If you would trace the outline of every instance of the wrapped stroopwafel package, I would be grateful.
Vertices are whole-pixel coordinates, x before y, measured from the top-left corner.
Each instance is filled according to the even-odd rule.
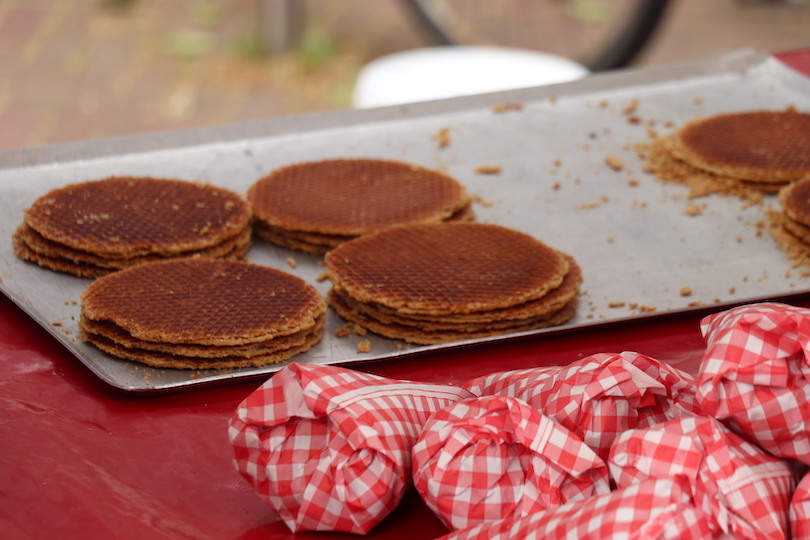
[[[623,352],[618,354],[601,353],[586,357],[565,366],[553,366],[496,373],[469,381],[463,386],[477,396],[492,395],[504,395],[522,399],[576,434],[604,460],[608,457],[611,444],[618,435],[626,430],[647,427],[670,419],[704,414],[695,397],[695,379],[688,374],[652,358],[635,352]]]
[[[550,510],[541,511],[524,517],[485,522],[479,525],[447,534],[438,540],[510,540],[514,539],[533,540],[607,540],[611,539],[634,540],[699,540],[712,538],[709,519],[702,510],[694,506],[687,481],[682,476],[663,479],[650,479],[601,495],[569,503]]]
[[[454,530],[467,528],[486,521],[508,518],[519,518],[572,501],[583,499],[610,492],[608,471],[605,463],[575,435],[521,400],[503,396],[488,396],[462,400],[440,410],[429,419],[413,449],[413,477],[415,487],[427,504],[448,527]]]
[[[336,367],[293,363],[283,368],[241,403],[229,423],[229,437],[234,449],[234,462],[237,469],[293,532],[313,530],[366,533],[396,507],[411,484],[411,450],[428,418],[433,412],[471,395],[458,387],[395,380]]]
[[[810,540],[810,474],[805,474],[794,491],[791,499],[789,513],[791,537],[792,540]]]
[[[794,458],[810,465],[810,326],[810,310],[779,303],[758,303],[739,307],[705,317],[701,322],[701,331],[707,344],[698,375],[698,400],[707,412],[746,438],[779,457]]]
[[[774,457],[730,430],[712,417],[678,418],[646,429],[631,430],[621,435],[615,442],[608,462],[612,478],[619,489],[651,478],[684,477],[689,481],[696,506],[712,517],[711,524],[714,535],[726,534],[738,539],[787,539],[789,502],[799,476],[798,463]]]

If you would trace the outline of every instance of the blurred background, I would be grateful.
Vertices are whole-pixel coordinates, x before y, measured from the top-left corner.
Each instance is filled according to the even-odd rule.
[[[143,132],[204,126],[349,108],[355,79],[362,65],[382,55],[433,44],[398,0],[109,0],[0,0],[0,150]],[[746,47],[780,53],[810,46],[810,0],[670,0],[664,18],[645,49],[632,61],[632,66],[651,66],[714,57]],[[605,4],[622,3],[615,0],[546,1],[567,6],[568,12],[581,27],[605,18]],[[574,30],[567,30],[557,37],[563,48],[549,52],[574,56],[580,53],[563,47]],[[542,22],[531,21],[531,28],[542,34]],[[548,34],[562,26],[552,22]]]

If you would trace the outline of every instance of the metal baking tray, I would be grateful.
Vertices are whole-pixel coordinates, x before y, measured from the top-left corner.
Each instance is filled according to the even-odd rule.
[[[63,344],[96,375],[115,388],[131,393],[149,394],[269,376],[282,365],[246,369],[193,371],[150,368],[108,356],[78,338],[79,295],[91,281],[49,271],[17,259],[10,238],[30,203],[53,187],[114,175],[146,175],[204,181],[243,193],[255,180],[279,166],[302,161],[352,157],[396,159],[446,171],[463,183],[476,200],[477,220],[519,229],[575,257],[583,268],[584,284],[577,315],[562,327],[436,346],[413,346],[371,334],[338,338],[335,331],[345,323],[330,310],[323,341],[293,361],[325,364],[406,358],[424,351],[479,344],[691,309],[698,305],[722,305],[778,297],[807,290],[807,282],[761,226],[767,207],[779,204],[769,196],[763,205],[748,206],[733,197],[711,196],[690,202],[685,187],[661,183],[645,173],[633,145],[647,139],[650,121],[661,134],[697,116],[740,110],[796,108],[810,111],[810,81],[761,51],[743,50],[716,59],[598,75],[570,83],[374,109],[342,111],[193,130],[138,135],[0,153],[0,289]],[[281,269],[309,281],[325,295],[330,283],[316,280],[323,270],[321,258],[281,249],[257,239],[248,256],[251,262]],[[617,156],[625,167],[619,172],[606,165],[606,156]],[[481,174],[475,171],[481,165],[501,167],[500,174]],[[363,339],[371,340],[371,352],[357,353],[357,345]],[[441,146],[438,133],[445,133],[450,144]],[[696,203],[699,216],[686,209]]]

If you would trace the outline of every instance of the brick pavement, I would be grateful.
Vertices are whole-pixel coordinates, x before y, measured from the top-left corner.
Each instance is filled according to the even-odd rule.
[[[266,59],[251,58],[246,53],[256,30],[256,0],[134,0],[130,10],[117,11],[104,6],[114,0],[0,0],[0,150],[132,133],[184,128],[347,107],[353,78],[362,63],[380,54],[421,45],[418,35],[404,23],[393,0],[309,0],[312,25],[327,33],[326,61],[312,68],[292,54]],[[747,45],[775,51],[810,45],[810,7],[807,3],[740,0],[674,0],[672,15],[640,62],[640,66],[712,56]]]

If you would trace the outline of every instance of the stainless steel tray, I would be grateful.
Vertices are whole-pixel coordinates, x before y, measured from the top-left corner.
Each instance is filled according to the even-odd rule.
[[[775,297],[806,290],[808,286],[767,233],[763,235],[756,224],[764,219],[764,206],[745,207],[738,199],[716,196],[700,199],[701,215],[689,215],[686,188],[661,183],[644,173],[633,144],[647,139],[648,121],[661,133],[699,115],[760,108],[779,109],[791,105],[810,111],[810,81],[762,52],[745,50],[721,58],[660,68],[616,72],[570,83],[401,106],[294,117],[196,130],[140,135],[0,153],[0,289],[60,341],[95,374],[114,387],[132,393],[157,393],[270,375],[281,366],[223,371],[191,371],[150,368],[115,359],[81,341],[78,336],[79,296],[90,281],[48,271],[17,259],[10,239],[26,208],[45,191],[65,184],[116,175],[147,175],[198,180],[244,192],[252,182],[276,167],[302,161],[341,157],[368,157],[398,159],[446,171],[463,183],[479,202],[475,208],[479,221],[496,223],[521,230],[577,258],[584,271],[584,287],[578,314],[563,327],[521,334],[530,335],[690,309],[694,305],[724,304]],[[328,364],[408,357],[419,352],[510,339],[515,335],[436,346],[412,346],[373,335],[338,338],[334,331],[344,323],[330,311],[323,341],[294,361]],[[284,270],[311,282],[325,295],[330,283],[315,280],[323,271],[319,258],[284,250],[256,240],[248,260]],[[503,170],[494,176],[476,173],[480,165],[499,165]],[[618,156],[626,168],[613,171],[604,161],[608,155]],[[357,354],[357,342],[371,339],[371,353]],[[629,122],[626,108],[633,104],[640,123]],[[435,136],[445,129],[450,143],[443,148]],[[522,107],[501,112],[501,104],[518,104]]]

